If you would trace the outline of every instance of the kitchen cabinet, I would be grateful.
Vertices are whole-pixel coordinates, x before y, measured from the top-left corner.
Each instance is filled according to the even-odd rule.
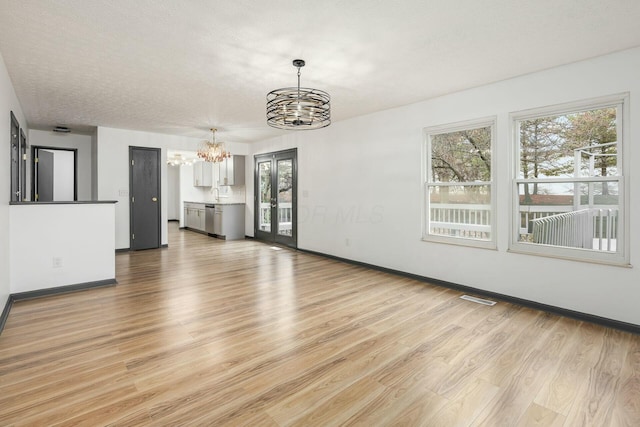
[[[245,156],[239,155],[234,155],[229,158],[226,158],[220,163],[219,170],[218,184],[232,186],[245,185]]]
[[[184,221],[185,227],[191,229],[204,232],[205,230],[205,208],[204,204],[195,203],[191,203],[185,202],[184,207]]]
[[[193,185],[197,187],[211,187],[213,184],[213,170],[212,163],[202,161],[194,163],[193,168]]]
[[[216,237],[228,240],[234,240],[243,239],[245,234],[245,204],[216,204],[214,212],[213,230]]]

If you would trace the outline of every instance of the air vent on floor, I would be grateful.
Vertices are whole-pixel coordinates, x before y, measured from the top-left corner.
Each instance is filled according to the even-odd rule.
[[[485,305],[492,306],[496,304],[496,302],[471,296],[467,295],[464,295],[460,297],[461,299]]]

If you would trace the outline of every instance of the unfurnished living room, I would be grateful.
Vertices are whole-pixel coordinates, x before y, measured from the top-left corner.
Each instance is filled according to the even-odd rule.
[[[639,194],[640,134],[640,2],[635,0],[445,1],[189,1],[1,0],[0,11],[0,130],[6,149],[0,149],[0,383],[0,426],[515,426],[640,426],[640,272]]]

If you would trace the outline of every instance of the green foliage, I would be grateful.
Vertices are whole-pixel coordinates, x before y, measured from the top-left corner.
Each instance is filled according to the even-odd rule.
[[[617,155],[617,144],[602,145],[617,141],[616,108],[604,108],[546,117],[524,120],[519,123],[520,141],[520,178],[538,178],[560,176],[574,176],[578,167],[582,176],[605,176],[616,173]],[[581,154],[579,166],[575,164],[575,155],[577,152]],[[589,171],[589,161],[592,156],[595,170]],[[532,194],[537,194],[538,188],[534,183]]]
[[[491,127],[478,128],[435,135],[431,136],[431,174],[434,182],[460,182],[491,181]]]

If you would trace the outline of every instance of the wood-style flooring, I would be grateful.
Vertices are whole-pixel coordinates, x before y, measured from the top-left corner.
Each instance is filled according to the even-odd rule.
[[[0,339],[0,426],[141,425],[343,426],[640,426],[640,336],[502,302],[492,307],[461,300],[459,292],[353,265],[251,241],[225,242],[180,229],[171,223],[168,249],[117,254],[117,286],[15,303]]]

